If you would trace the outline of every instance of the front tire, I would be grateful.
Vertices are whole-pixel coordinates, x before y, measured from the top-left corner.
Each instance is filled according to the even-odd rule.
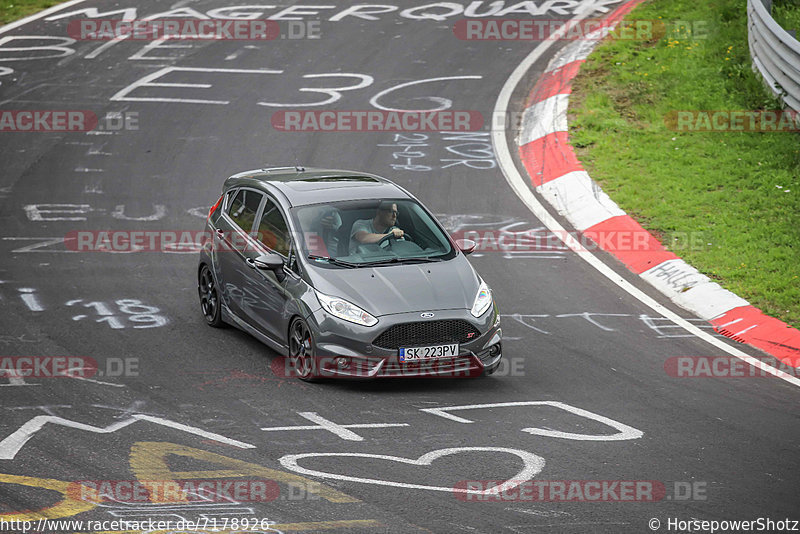
[[[291,324],[289,330],[289,357],[292,368],[299,379],[309,382],[317,380],[316,361],[314,353],[314,344],[310,329],[307,324],[303,319],[298,317]]]
[[[221,303],[212,271],[204,264],[198,278],[198,292],[200,300],[201,310],[207,324],[212,327],[218,328],[223,326],[221,315]]]

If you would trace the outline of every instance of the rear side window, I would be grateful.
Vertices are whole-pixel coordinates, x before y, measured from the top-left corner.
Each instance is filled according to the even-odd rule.
[[[258,236],[260,241],[267,247],[283,255],[288,257],[290,246],[289,234],[287,224],[277,205],[270,198],[266,205],[258,227]]]
[[[241,189],[237,194],[230,206],[228,212],[229,217],[242,229],[246,232],[250,232],[254,224],[257,211],[263,196],[262,194],[252,190]]]

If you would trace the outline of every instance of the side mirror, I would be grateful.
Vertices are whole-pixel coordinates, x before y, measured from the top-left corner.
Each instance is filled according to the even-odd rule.
[[[264,254],[254,259],[255,267],[261,270],[272,270],[279,282],[282,282],[286,275],[283,271],[284,265],[285,265],[284,260],[279,254],[273,252]]]
[[[476,242],[470,239],[460,239],[456,240],[457,247],[466,255],[470,254],[474,251],[477,246]]]

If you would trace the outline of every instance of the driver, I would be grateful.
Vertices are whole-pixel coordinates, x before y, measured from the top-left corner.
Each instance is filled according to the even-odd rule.
[[[360,244],[365,244],[376,243],[390,234],[393,234],[394,238],[399,239],[403,237],[404,233],[402,229],[395,226],[398,213],[396,202],[383,201],[379,206],[373,219],[361,219],[356,221],[352,226],[350,242],[350,254],[354,253]]]

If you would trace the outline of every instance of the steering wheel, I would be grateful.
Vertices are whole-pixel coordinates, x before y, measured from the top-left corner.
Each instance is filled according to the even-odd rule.
[[[375,244],[382,248],[391,248],[391,239],[398,240],[406,240],[413,241],[413,239],[409,233],[404,231],[404,236],[397,238],[393,232],[385,235]],[[387,243],[385,247],[382,244]]]

